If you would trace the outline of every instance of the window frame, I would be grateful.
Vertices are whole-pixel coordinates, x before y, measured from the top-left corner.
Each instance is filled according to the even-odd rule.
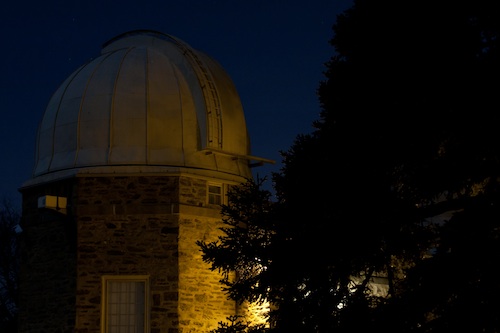
[[[224,183],[218,182],[214,182],[211,181],[207,182],[207,196],[206,200],[207,204],[214,205],[218,205],[227,204],[226,188]],[[212,203],[211,200],[211,196],[216,196],[220,197],[220,203]],[[220,188],[220,194],[214,193],[215,192],[210,192],[210,187],[216,187]]]
[[[101,285],[102,289],[101,298],[101,332],[105,333],[109,333],[108,324],[108,313],[109,283],[116,282],[139,282],[143,283],[144,287],[144,333],[149,332],[150,330],[150,295],[150,279],[149,275],[103,275],[101,281],[102,281]]]

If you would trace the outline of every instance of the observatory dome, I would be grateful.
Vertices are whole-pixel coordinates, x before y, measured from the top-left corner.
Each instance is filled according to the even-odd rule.
[[[224,70],[215,60],[178,39],[159,32],[141,30],[124,33],[105,43],[99,56],[83,65],[71,74],[52,95],[38,129],[33,177],[74,173],[147,172],[182,168],[191,172],[208,171],[240,177],[250,177],[249,161],[256,158],[250,156],[250,144],[241,101],[231,79]]]

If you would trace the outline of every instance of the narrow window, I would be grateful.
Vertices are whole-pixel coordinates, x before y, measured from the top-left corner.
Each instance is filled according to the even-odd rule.
[[[222,184],[214,183],[208,183],[208,203],[211,204],[219,205],[223,203],[222,196],[223,193],[222,188]]]
[[[148,276],[103,276],[103,282],[102,305],[102,332],[109,333],[144,333],[148,331],[147,327],[149,314],[148,299]]]

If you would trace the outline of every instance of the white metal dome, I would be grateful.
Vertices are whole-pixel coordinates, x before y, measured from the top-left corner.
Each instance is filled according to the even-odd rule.
[[[108,172],[131,167],[141,172],[148,168],[180,167],[195,170],[208,170],[240,177],[251,177],[249,161],[257,158],[250,156],[250,144],[241,101],[231,79],[217,62],[203,53],[195,50],[179,39],[158,32],[141,30],[122,34],[105,43],[100,56],[83,65],[67,78],[53,95],[49,102],[38,130],[34,177],[71,170],[84,170],[89,173]]]

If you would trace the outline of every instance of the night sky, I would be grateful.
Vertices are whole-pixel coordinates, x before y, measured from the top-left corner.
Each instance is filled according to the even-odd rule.
[[[81,65],[100,54],[102,44],[121,33],[138,29],[155,30],[179,38],[195,49],[204,52],[219,62],[233,80],[241,98],[251,139],[252,155],[274,160],[276,164],[253,169],[261,177],[279,170],[281,160],[279,152],[289,148],[297,134],[310,133],[312,122],[319,117],[320,108],[316,92],[319,83],[323,78],[324,64],[333,54],[333,49],[328,42],[332,35],[332,27],[337,15],[352,5],[352,0],[308,0],[304,1],[266,0],[237,0],[119,1],[95,0],[37,1],[31,0],[3,2],[0,12],[1,55],[0,96],[1,115],[0,126],[0,199],[8,199],[19,208],[22,200],[18,190],[26,180],[30,179],[33,166],[36,131],[51,95],[66,78]]]

